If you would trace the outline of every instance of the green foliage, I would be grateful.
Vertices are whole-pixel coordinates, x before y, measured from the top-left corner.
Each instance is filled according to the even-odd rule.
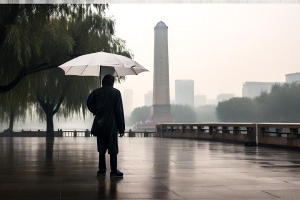
[[[32,75],[27,76],[17,87],[4,94],[0,94],[1,104],[0,120],[4,121],[11,112],[13,107],[19,109],[17,116],[26,116],[26,112],[33,113],[32,108],[36,111],[41,120],[49,119],[51,121],[54,114],[58,112],[58,117],[69,117],[74,114],[86,116],[86,100],[90,92],[99,86],[99,77],[87,77],[65,76],[61,69],[54,69],[45,70],[40,66],[57,66],[71,59],[80,55],[102,51],[120,54],[128,57],[132,57],[131,53],[126,47],[125,41],[114,36],[115,30],[115,21],[105,16],[105,10],[109,7],[106,5],[51,5],[46,5],[0,5],[0,85],[9,84],[23,69],[30,70]],[[119,81],[126,79],[122,76]],[[16,13],[15,17],[12,17],[12,13]]]
[[[144,106],[142,107],[138,107],[133,110],[131,114],[129,123],[128,124],[132,125],[138,122],[142,121],[143,123],[150,118],[151,110],[151,106]]]
[[[186,105],[171,105],[171,115],[172,113],[175,117],[175,122],[182,123],[183,123],[187,122],[192,123],[197,121],[197,117],[195,112],[190,106]],[[141,121],[144,123],[145,121],[150,119],[151,110],[151,106],[145,106],[141,107],[138,107],[133,110],[131,114],[130,119],[128,119],[129,123],[126,120],[126,124],[131,125]]]
[[[237,98],[231,99],[227,101],[219,103],[216,109],[218,118],[222,121],[227,122],[267,122],[290,123],[300,123],[300,85],[296,83],[289,84],[285,83],[286,84],[277,84],[273,86],[270,93],[263,93],[259,96],[253,99],[247,98]]]
[[[197,121],[198,123],[211,122],[218,122],[218,120],[216,114],[216,106],[214,105],[207,105],[203,106],[200,106],[196,108],[195,107],[195,111],[197,116]]]
[[[221,121],[228,122],[235,122],[252,121],[254,116],[254,103],[252,99],[250,98],[242,97],[244,98],[232,98],[226,101],[219,102],[217,107],[216,110],[218,117]]]
[[[195,112],[193,108],[192,108],[188,105],[178,105],[175,104],[171,105],[171,114],[173,114],[175,118],[175,123],[193,123],[197,122],[197,117]]]

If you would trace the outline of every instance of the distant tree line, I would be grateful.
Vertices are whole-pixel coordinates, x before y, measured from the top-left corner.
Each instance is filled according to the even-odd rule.
[[[270,93],[263,92],[258,96],[254,98],[242,97],[236,97],[225,101],[219,102],[217,106],[211,105],[201,106],[196,108],[192,108],[186,105],[171,105],[171,112],[175,117],[175,122],[180,123],[191,123],[214,122],[263,122],[286,123],[300,123],[300,84],[296,82],[290,84],[286,83],[282,84],[275,84],[271,89]],[[130,125],[140,121],[144,122],[145,120],[149,119],[151,107],[144,106],[135,109],[127,120]]]
[[[182,105],[172,104],[171,107],[171,112],[174,116],[175,123],[190,123],[211,122],[216,122],[217,118],[215,112],[215,106],[213,105],[202,106],[195,108],[193,108],[188,105]],[[151,106],[144,106],[142,107],[138,107],[133,110],[130,116],[126,118],[126,124],[128,125],[132,125],[136,123],[143,122],[143,123],[147,120],[149,120],[151,112]]]
[[[216,110],[217,115],[220,121],[225,122],[263,122],[286,123],[300,123],[300,84],[296,82],[290,84],[286,83],[282,84],[275,84],[271,89],[270,93],[263,92],[261,95],[253,99],[244,97],[240,98],[233,98],[219,103]]]

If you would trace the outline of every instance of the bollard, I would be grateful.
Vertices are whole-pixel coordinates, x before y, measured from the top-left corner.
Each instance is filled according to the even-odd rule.
[[[148,137],[148,134],[147,130],[145,130],[144,135],[144,137]]]
[[[247,127],[247,131],[246,140],[244,144],[246,145],[244,146],[257,146],[256,135],[256,128]]]
[[[90,137],[90,135],[88,129],[86,129],[85,133],[85,137]]]
[[[130,128],[129,130],[129,137],[134,137],[134,134],[131,130]]]

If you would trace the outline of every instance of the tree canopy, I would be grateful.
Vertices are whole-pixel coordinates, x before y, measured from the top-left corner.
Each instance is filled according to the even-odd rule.
[[[128,56],[132,55],[125,48],[125,41],[115,37],[115,20],[105,16],[105,11],[109,5],[99,4],[91,5],[83,4],[67,5],[53,4],[42,4],[24,5],[20,4],[16,5],[0,5],[0,62],[1,66],[0,77],[0,93],[7,92],[17,85],[21,79],[28,75],[44,70],[57,67],[65,61],[82,54],[100,51],[112,52]],[[67,49],[69,54],[61,54],[58,57],[55,51],[59,51]],[[51,46],[52,43],[47,43],[50,41],[58,41],[62,46]],[[51,40],[45,40],[47,33],[50,33]],[[49,54],[50,46],[55,54]],[[47,54],[45,54],[43,47],[47,47]]]
[[[171,114],[173,114],[175,118],[175,122],[182,123],[188,122],[192,123],[197,121],[197,117],[195,112],[190,106],[186,105],[171,105]],[[129,122],[130,123],[125,122],[128,124],[132,125],[141,121],[144,122],[150,119],[151,110],[151,106],[141,106],[143,107],[138,107],[133,110],[130,117]]]
[[[171,106],[171,112],[174,116],[175,118],[175,122],[178,123],[192,123],[197,122],[197,116],[193,108],[188,105],[178,105],[174,104],[172,105]]]
[[[105,12],[108,6],[104,5],[27,5],[5,6],[6,9],[0,5],[0,9],[6,10],[6,13],[0,13],[0,27],[8,23],[6,19],[14,12],[18,12],[17,17],[9,23],[15,28],[7,27],[2,35],[4,43],[0,46],[1,55],[0,60],[1,69],[0,78],[0,93],[7,93],[1,94],[0,98],[5,100],[1,102],[0,108],[8,110],[0,118],[11,113],[10,108],[16,107],[17,103],[21,102],[23,111],[29,108],[34,108],[37,112],[41,120],[47,120],[47,130],[53,133],[53,117],[57,112],[59,116],[68,117],[74,114],[86,114],[86,100],[89,93],[99,85],[99,78],[95,77],[87,77],[65,76],[63,70],[55,68],[61,64],[73,58],[83,54],[104,51],[123,55],[131,57],[131,53],[126,47],[125,41],[114,36],[115,30],[115,22],[112,18],[106,17]],[[16,84],[22,79],[22,84]],[[25,89],[16,90],[19,88],[27,88]]]
[[[235,98],[219,103],[216,109],[218,118],[222,121],[227,122],[267,122],[290,123],[300,123],[300,84],[295,82],[291,84],[286,83],[282,84],[275,84],[272,88],[270,93],[263,92],[260,96],[253,99],[247,98]]]

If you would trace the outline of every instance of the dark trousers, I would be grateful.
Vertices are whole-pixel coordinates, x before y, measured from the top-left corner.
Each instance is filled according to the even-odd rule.
[[[102,149],[100,153],[99,151],[99,170],[106,170],[106,161],[105,159],[106,149]],[[117,154],[110,154],[110,163],[111,171],[113,171],[117,170]]]

